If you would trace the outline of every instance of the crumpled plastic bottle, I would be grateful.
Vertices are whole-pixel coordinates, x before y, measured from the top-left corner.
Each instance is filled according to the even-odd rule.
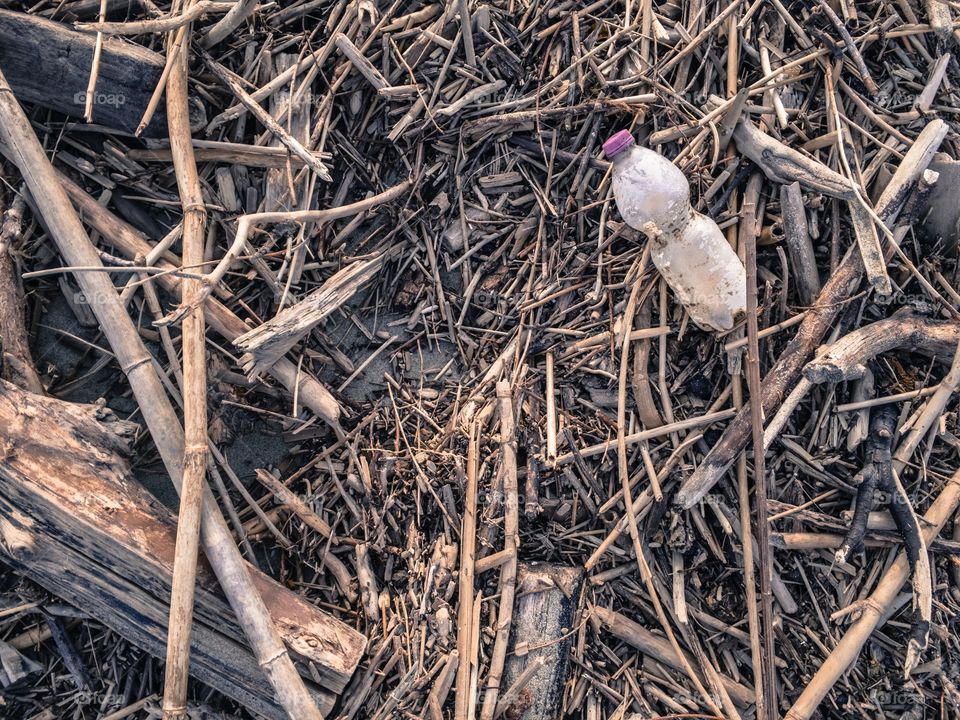
[[[613,164],[612,187],[617,206],[625,222],[651,239],[651,259],[697,325],[706,330],[729,331],[746,310],[746,275],[744,266],[715,222],[691,208],[689,185],[683,173],[666,158],[648,149],[637,146],[629,131],[623,130],[610,137],[603,145],[604,152]]]

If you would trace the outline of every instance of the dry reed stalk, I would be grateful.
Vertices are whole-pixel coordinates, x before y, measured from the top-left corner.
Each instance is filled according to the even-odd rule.
[[[763,441],[763,422],[762,409],[760,403],[751,403],[751,421],[754,451],[754,498],[756,506],[756,520],[757,547],[759,552],[760,616],[762,627],[762,665],[753,671],[762,676],[763,692],[758,701],[764,703],[764,716],[772,720],[778,718],[774,644],[775,626],[772,585],[773,577],[773,559],[770,545],[767,500],[767,482]],[[745,258],[747,281],[747,379],[751,397],[759,397],[761,383],[757,313],[757,223],[756,206],[761,190],[760,174],[753,174],[744,192],[741,210],[743,220],[740,227],[740,246]],[[741,529],[745,537],[751,533],[747,525]]]
[[[455,718],[466,718],[471,704],[471,677],[476,663],[474,630],[474,580],[476,536],[479,448],[476,426],[471,423],[467,459],[464,511],[462,523],[459,580],[457,647],[460,659],[457,669],[455,688]]]
[[[207,392],[204,318],[202,308],[197,307],[183,319],[181,340],[182,344],[183,406],[185,444],[170,605],[162,712],[164,720],[184,720],[187,712],[186,698],[189,680],[189,663],[201,518],[207,461]],[[192,146],[187,99],[188,83],[188,52],[180,52],[173,64],[166,87],[166,107],[171,149],[183,214],[182,231],[183,261],[186,267],[197,267],[203,263],[206,213]],[[200,281],[185,277],[181,283],[182,301],[188,304],[201,291]],[[188,25],[185,44],[189,45],[191,31]],[[188,0],[183,11],[189,11],[190,4]]]
[[[517,560],[519,537],[519,510],[517,464],[517,442],[513,406],[513,394],[510,381],[497,381],[496,388],[500,417],[501,471],[503,479],[504,507],[504,551],[510,554],[501,567],[499,590],[500,597],[496,625],[496,634],[486,682],[486,689],[480,715],[481,720],[492,720],[496,708],[512,624],[514,598],[516,590]]]

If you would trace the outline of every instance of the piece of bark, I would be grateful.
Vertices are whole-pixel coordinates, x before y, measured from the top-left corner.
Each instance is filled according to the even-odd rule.
[[[35,16],[0,9],[0,67],[19,101],[33,103],[79,119],[83,118],[87,85],[94,54],[96,35],[77,31],[63,24]],[[118,38],[104,37],[100,56],[92,119],[94,123],[134,133],[163,71],[164,61],[162,56],[143,47]],[[166,134],[165,114],[159,109],[142,135],[149,137],[160,137]]]
[[[886,263],[875,224],[869,213],[859,200],[851,200],[848,204],[857,245],[859,249],[869,284],[878,295],[889,295],[891,288],[891,282],[886,270]]]
[[[12,255],[12,246],[19,238],[23,218],[24,202],[18,195],[3,214],[0,226],[0,375],[20,387],[35,393],[43,393],[44,389],[31,357],[26,329],[23,296]]]
[[[921,232],[929,244],[942,242],[945,250],[952,251],[957,247],[957,240],[960,235],[960,203],[957,196],[960,185],[960,162],[943,153],[937,153],[930,165],[930,170],[939,173],[938,181],[924,203],[920,215],[922,219]]]
[[[870,409],[866,408],[857,411],[848,430],[846,444],[848,451],[853,451],[862,441],[868,437]],[[853,403],[873,399],[875,392],[875,386],[874,375],[868,366],[863,376],[851,383],[850,398]]]
[[[355,262],[341,269],[301,301],[289,307],[259,326],[235,339],[234,345],[245,352],[240,361],[244,370],[254,376],[261,374],[272,366],[305,335],[319,323],[347,301],[375,276],[382,266],[387,253],[368,259]]]
[[[0,640],[0,687],[7,688],[18,683],[25,678],[42,672],[44,668],[37,662],[21,654],[16,647]]]
[[[155,656],[163,658],[176,532],[176,517],[133,480],[126,456],[137,426],[118,420],[100,406],[78,405],[22,392],[8,383],[0,382],[0,424],[7,453],[0,461],[0,550],[17,568],[56,595],[77,606]],[[201,561],[198,576],[190,674],[268,717],[286,717],[249,648],[207,562]],[[321,710],[330,709],[334,694],[343,690],[363,654],[366,638],[251,567],[252,578],[284,640],[297,659],[311,662],[323,687],[308,682]]]
[[[584,578],[583,568],[541,563],[521,563],[518,570],[517,600],[513,618],[510,652],[501,684],[501,696],[495,715],[499,717],[504,710],[508,717],[518,720],[552,720],[559,717],[564,686],[567,676],[568,659]],[[511,693],[512,688],[519,685],[518,678],[524,683]],[[532,673],[527,668],[536,666]]]

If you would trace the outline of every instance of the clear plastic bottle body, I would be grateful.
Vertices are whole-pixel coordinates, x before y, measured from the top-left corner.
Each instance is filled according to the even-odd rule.
[[[690,209],[687,222],[681,234],[669,232],[654,235],[651,239],[651,259],[696,324],[706,330],[728,331],[744,313],[746,302],[746,276],[744,267],[722,232],[711,218]]]
[[[612,190],[619,210],[626,224],[651,236],[651,259],[697,325],[708,330],[724,331],[730,329],[744,312],[746,303],[746,276],[744,266],[713,219],[692,210],[689,200],[689,185],[683,173],[667,159],[648,149],[633,146],[613,156]]]

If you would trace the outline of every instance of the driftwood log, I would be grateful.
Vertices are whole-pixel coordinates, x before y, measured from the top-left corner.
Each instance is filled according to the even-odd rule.
[[[26,393],[0,380],[0,426],[4,427],[0,479],[0,551],[19,571],[159,658],[164,656],[176,533],[176,517],[133,480],[126,457],[136,425],[118,420],[100,406],[74,404]],[[254,583],[299,667],[321,711],[327,712],[352,675],[367,643],[361,634],[315,608],[258,571],[249,568]],[[267,718],[286,718],[247,644],[208,564],[202,561],[198,573],[190,674]],[[309,661],[313,673],[302,665]]]
[[[97,35],[73,30],[69,26],[34,16],[0,9],[0,67],[19,101],[32,103],[79,119],[83,118],[87,88]],[[141,46],[116,38],[104,38],[99,64],[98,80],[94,94],[92,119],[94,123],[132,133],[136,130],[163,71],[164,57]],[[160,109],[142,134],[148,137],[166,136],[165,114]]]

